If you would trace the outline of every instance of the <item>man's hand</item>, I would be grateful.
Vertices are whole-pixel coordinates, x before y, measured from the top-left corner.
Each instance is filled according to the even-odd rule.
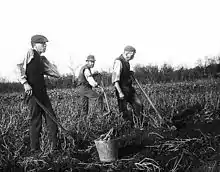
[[[134,71],[130,71],[130,75],[133,76],[134,76]]]
[[[25,93],[29,96],[33,95],[32,94],[32,88],[27,82],[23,84],[24,86]]]
[[[91,75],[94,77],[101,77],[102,76],[101,73],[95,72]]]
[[[120,99],[124,99],[124,95],[123,92],[119,92],[119,97]]]
[[[115,86],[117,91],[119,95],[120,100],[121,99],[124,99],[124,95],[121,89],[118,81],[114,83],[114,87]]]
[[[98,88],[102,91],[100,92],[104,92],[104,88],[98,85],[97,88]]]

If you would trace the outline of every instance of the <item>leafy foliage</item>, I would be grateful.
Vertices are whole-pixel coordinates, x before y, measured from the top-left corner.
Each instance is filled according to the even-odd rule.
[[[148,127],[143,131],[131,129],[129,123],[124,121],[118,111],[117,104],[112,87],[106,89],[109,102],[112,113],[108,116],[102,116],[96,102],[90,103],[90,112],[88,116],[81,116],[79,112],[81,108],[80,106],[78,90],[73,88],[65,89],[53,89],[48,91],[55,112],[63,127],[77,133],[78,143],[72,139],[67,137],[60,130],[59,137],[61,147],[61,151],[55,153],[55,155],[50,152],[50,146],[47,135],[47,131],[44,124],[41,139],[41,144],[42,154],[38,157],[33,157],[29,155],[29,110],[23,103],[23,97],[22,93],[1,94],[0,99],[0,170],[7,171],[86,171],[190,171],[209,171],[210,167],[216,170],[219,169],[217,158],[218,158],[219,127],[218,118],[219,120],[219,80],[200,80],[196,82],[184,82],[161,84],[151,84],[143,85],[145,90],[166,122],[166,125],[161,128],[155,128],[153,120],[155,116],[154,110],[145,99],[139,89],[136,88],[138,94],[141,98],[144,105],[144,109],[145,123]],[[99,161],[99,157],[95,147],[94,140],[98,138],[103,134],[108,132],[113,127],[116,131],[115,135],[121,139],[119,153],[119,160],[111,163],[103,163]],[[184,112],[192,108],[196,109],[185,117]],[[184,119],[178,123],[181,127],[178,128],[177,121],[182,118]],[[178,130],[172,129],[174,124]],[[207,126],[214,126],[208,128]]]

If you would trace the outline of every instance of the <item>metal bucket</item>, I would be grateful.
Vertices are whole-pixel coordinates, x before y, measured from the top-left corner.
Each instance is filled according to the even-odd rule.
[[[110,162],[114,161],[118,159],[118,139],[114,139],[110,140],[107,140],[109,141],[103,140],[95,140],[95,142],[96,148],[98,152],[100,161],[105,162]]]

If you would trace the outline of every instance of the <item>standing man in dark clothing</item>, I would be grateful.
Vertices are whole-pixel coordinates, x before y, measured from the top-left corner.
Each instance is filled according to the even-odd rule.
[[[44,116],[47,124],[49,138],[52,144],[52,150],[57,150],[57,138],[58,128],[57,126],[36,102],[33,97],[34,95],[56,118],[54,113],[48,96],[46,90],[44,75],[55,77],[61,77],[56,67],[47,60],[45,56],[40,55],[45,52],[48,40],[45,36],[41,35],[34,35],[31,39],[31,43],[32,47],[27,53],[22,63],[18,65],[20,73],[20,80],[21,84],[23,84],[26,95],[29,96],[28,104],[30,108],[30,141],[31,153],[35,154],[41,152],[40,147],[40,143],[39,139],[40,137],[40,133],[42,129],[42,115]]]
[[[112,78],[112,82],[115,87],[117,100],[118,100],[118,105],[120,113],[122,112],[123,117],[125,120],[129,120],[131,123],[133,127],[134,124],[132,114],[128,111],[127,107],[127,103],[130,103],[134,112],[135,115],[139,117],[142,121],[142,116],[141,111],[142,113],[143,106],[135,91],[135,90],[132,85],[132,80],[129,61],[133,59],[136,52],[135,48],[131,46],[126,46],[124,49],[124,53],[119,56],[121,57],[116,58],[114,62],[113,69]]]
[[[81,98],[82,109],[81,109],[83,117],[87,117],[89,108],[89,99],[94,100],[98,100],[99,103],[101,107],[101,111],[103,112],[103,107],[104,109],[103,102],[103,96],[99,94],[91,88],[99,88],[102,90],[103,88],[99,86],[99,84],[95,81],[91,72],[91,68],[93,68],[95,63],[95,59],[94,55],[89,55],[86,60],[86,63],[80,70],[78,78],[79,91]]]

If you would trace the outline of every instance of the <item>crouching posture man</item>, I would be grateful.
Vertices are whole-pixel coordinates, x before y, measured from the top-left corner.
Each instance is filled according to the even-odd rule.
[[[132,80],[129,61],[133,59],[136,52],[135,48],[131,46],[125,46],[123,54],[120,55],[120,57],[116,58],[114,62],[113,69],[112,78],[112,82],[115,87],[116,95],[118,102],[119,112],[122,113],[124,119],[130,121],[132,126],[134,125],[132,113],[131,114],[127,108],[127,103],[131,103],[129,104],[131,105],[135,115],[139,117],[142,122],[142,116],[141,111],[142,113],[143,106],[135,91],[135,90],[132,85]]]
[[[91,72],[91,68],[93,68],[95,63],[95,58],[93,55],[89,55],[86,60],[86,64],[80,69],[80,72],[78,78],[79,91],[81,98],[81,107],[80,112],[84,118],[84,119],[87,117],[89,108],[89,99],[92,100],[97,101],[98,99],[98,102],[101,107],[101,113],[102,113],[104,108],[103,103],[103,95],[98,93],[91,88],[100,88],[102,92],[102,90],[103,88],[99,86],[99,84],[95,81]]]
[[[30,145],[32,154],[38,154],[41,152],[39,139],[40,137],[40,133],[42,129],[42,114],[45,118],[47,126],[49,138],[52,144],[52,150],[56,150],[58,145],[57,144],[57,138],[58,128],[57,126],[36,102],[33,97],[34,96],[55,116],[48,96],[46,90],[44,75],[55,77],[59,77],[60,75],[56,67],[52,64],[43,56],[40,55],[45,52],[48,40],[45,36],[41,35],[34,35],[31,39],[31,43],[32,47],[27,53],[22,63],[18,65],[20,73],[20,82],[23,84],[26,95],[29,97],[28,102],[27,102],[30,108]]]

